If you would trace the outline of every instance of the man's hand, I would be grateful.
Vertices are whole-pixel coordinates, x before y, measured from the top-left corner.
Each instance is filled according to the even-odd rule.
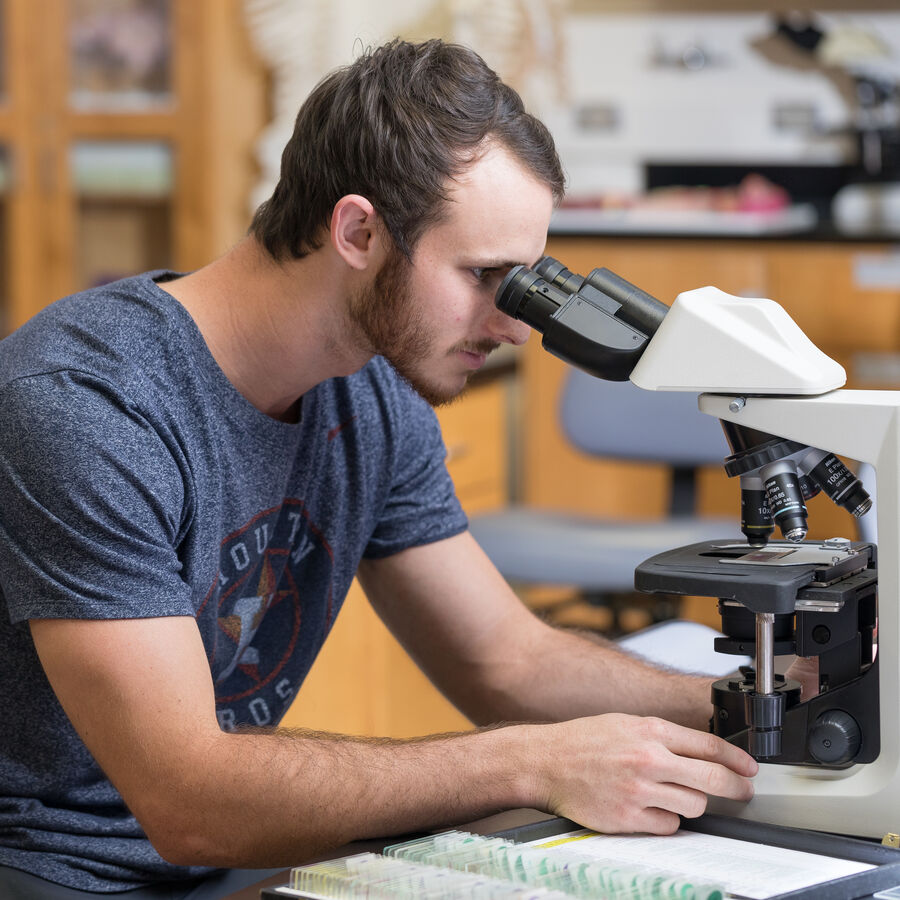
[[[706,810],[707,794],[745,802],[754,795],[750,779],[758,770],[758,765],[747,753],[717,737],[652,717],[609,714],[540,727],[552,731],[543,741],[544,757],[540,762],[539,806],[600,832],[645,832],[668,835],[679,827],[679,816],[697,817]]]

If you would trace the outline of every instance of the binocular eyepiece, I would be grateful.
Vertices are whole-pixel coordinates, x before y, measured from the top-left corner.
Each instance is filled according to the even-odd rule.
[[[608,269],[596,268],[586,277],[573,273],[553,257],[543,257],[532,270],[525,266],[514,267],[500,285],[495,300],[497,307],[511,317],[522,320],[544,335],[542,344],[549,352],[595,376],[614,381],[626,380],[667,312],[665,305]]]

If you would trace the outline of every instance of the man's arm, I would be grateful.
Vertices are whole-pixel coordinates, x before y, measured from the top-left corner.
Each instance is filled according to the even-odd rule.
[[[536,617],[522,604],[469,533],[406,551],[382,560],[363,562],[358,574],[372,605],[420,666],[464,713],[480,725],[500,721],[558,721],[614,711],[643,716],[658,716],[705,731],[712,711],[710,688],[713,679],[670,672],[649,665],[602,639],[588,640],[572,632],[553,628]]]
[[[163,857],[176,864],[240,867],[291,865],[349,841],[468,821],[506,808],[534,807],[569,816],[597,830],[671,832],[678,826],[678,814],[697,816],[705,806],[707,793],[748,800],[754,763],[741,751],[716,738],[657,719],[612,715],[547,725],[518,725],[467,734],[409,741],[364,740],[297,731],[278,731],[230,734],[219,731],[207,658],[194,621],[186,616],[153,619],[102,621],[32,619],[31,630],[43,667],[70,720]]]
[[[402,742],[353,739],[301,731],[220,732],[208,663],[194,620],[185,616],[137,620],[32,620],[30,625],[40,659],[54,689],[75,728],[164,858],[174,863],[247,867],[292,864],[352,839],[400,833],[433,824],[459,822],[537,800],[529,785],[524,755],[525,736],[510,728],[444,739]]]

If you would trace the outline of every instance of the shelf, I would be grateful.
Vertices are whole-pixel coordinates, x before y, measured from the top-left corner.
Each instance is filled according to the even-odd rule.
[[[81,197],[112,198],[123,196],[146,198],[165,198],[171,195],[174,179],[172,149],[164,142],[80,141],[73,144],[70,150],[71,178],[74,191]]]
[[[69,110],[65,118],[67,128],[72,137],[84,139],[96,138],[101,139],[173,139],[177,136],[180,123],[173,108],[149,113],[138,114],[134,113],[101,111],[81,112]]]

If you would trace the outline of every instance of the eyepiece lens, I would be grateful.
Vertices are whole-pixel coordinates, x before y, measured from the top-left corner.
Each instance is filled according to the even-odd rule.
[[[509,271],[499,286],[495,299],[495,305],[509,316],[518,318],[519,309],[524,301],[529,287],[540,279],[538,275],[525,267],[520,265],[513,268]]]

